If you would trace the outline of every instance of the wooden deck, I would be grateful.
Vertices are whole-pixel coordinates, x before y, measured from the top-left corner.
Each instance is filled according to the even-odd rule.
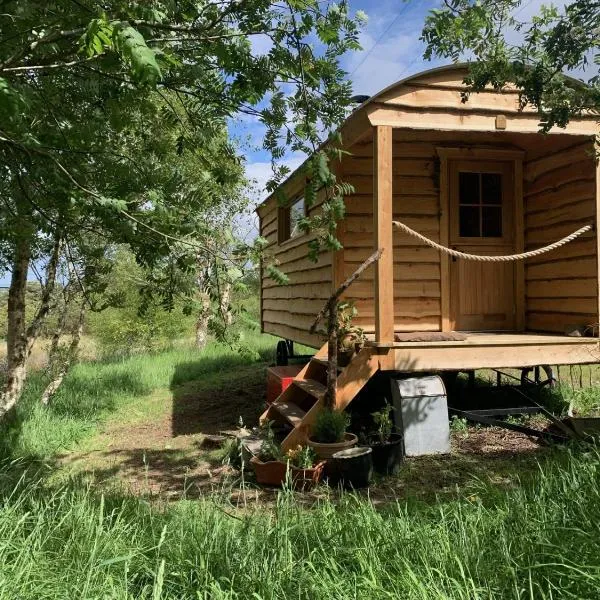
[[[377,343],[371,340],[366,344],[377,349],[379,354],[388,354],[388,360],[382,361],[382,365],[387,364],[389,369],[407,372],[416,372],[450,370],[469,370],[487,368],[520,368],[545,364],[552,365],[587,364],[600,362],[600,340],[596,338],[582,338],[536,333],[467,333],[467,339],[462,341],[432,341]]]

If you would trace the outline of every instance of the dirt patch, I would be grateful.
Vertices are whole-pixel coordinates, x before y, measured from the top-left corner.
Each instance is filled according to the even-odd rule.
[[[181,497],[189,493],[195,496],[221,490],[226,481],[237,480],[237,472],[222,463],[220,451],[207,451],[200,448],[203,436],[221,431],[234,433],[241,419],[246,423],[256,424],[265,404],[264,367],[257,364],[238,367],[225,377],[221,374],[174,387],[171,393],[164,391],[142,399],[138,405],[125,408],[115,415],[99,434],[87,442],[83,448],[62,457],[63,473],[87,479],[106,485],[116,485],[136,494],[156,496]]]
[[[131,493],[164,500],[219,494],[237,507],[273,502],[278,491],[256,487],[249,474],[243,475],[222,463],[222,453],[218,450],[207,451],[200,446],[204,436],[220,432],[236,432],[240,417],[248,426],[256,423],[265,403],[265,365],[253,364],[238,367],[227,372],[211,373],[200,379],[158,391],[119,410],[101,432],[77,451],[62,457],[62,474],[84,478],[103,486],[117,486]],[[397,476],[376,479],[370,489],[360,494],[368,494],[373,502],[382,504],[408,497],[424,499],[468,495],[483,480],[502,487],[518,485],[520,479],[529,472],[534,473],[547,450],[536,441],[516,432],[490,427],[470,427],[452,433],[452,452],[448,455],[405,459]],[[320,488],[311,492],[298,494],[299,501],[309,505],[324,495],[337,494],[336,490]]]

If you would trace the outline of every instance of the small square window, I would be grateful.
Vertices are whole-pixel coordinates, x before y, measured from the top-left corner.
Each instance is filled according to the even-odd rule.
[[[299,196],[286,206],[279,209],[278,226],[278,241],[280,244],[285,241],[301,235],[302,231],[299,226],[299,221],[306,216],[305,200],[303,196]]]
[[[289,208],[289,224],[290,238],[294,238],[302,233],[299,227],[299,221],[305,217],[305,201],[303,195],[292,202]]]
[[[502,237],[502,175],[498,173],[470,172],[459,172],[458,190],[459,210],[459,237],[484,238]]]

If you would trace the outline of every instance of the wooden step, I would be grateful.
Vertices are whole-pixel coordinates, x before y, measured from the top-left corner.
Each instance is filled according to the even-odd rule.
[[[326,386],[318,381],[311,379],[295,379],[292,383],[294,386],[298,387],[310,395],[317,399],[323,397],[326,391]]]
[[[319,364],[327,368],[328,368],[329,364],[329,362],[327,358],[317,358],[313,357],[310,362],[314,362]],[[337,367],[338,373],[342,371],[345,368],[338,365]]]
[[[297,405],[291,402],[281,401],[275,401],[270,408],[278,413],[285,418],[285,420],[294,427],[299,426],[306,413],[306,412]]]

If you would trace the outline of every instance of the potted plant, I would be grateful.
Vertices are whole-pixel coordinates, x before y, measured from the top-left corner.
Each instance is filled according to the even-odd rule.
[[[252,457],[250,461],[258,483],[263,485],[280,486],[285,482],[289,471],[291,481],[294,486],[301,489],[306,489],[319,481],[322,476],[323,468],[325,463],[316,460],[316,454],[310,448],[299,446],[284,455],[275,439],[271,422],[267,422],[261,429],[263,439],[259,454]]]
[[[360,350],[365,342],[365,335],[362,328],[352,325],[352,321],[358,312],[353,303],[349,302],[342,302],[337,305],[337,321],[336,325],[337,329],[337,362],[340,367],[344,367],[349,364],[354,354]]]
[[[348,414],[342,411],[337,411],[330,408],[324,408],[317,416],[309,437],[307,443],[316,453],[320,459],[328,459],[332,457],[335,452],[355,446],[358,441],[357,435],[346,431],[350,420]]]
[[[300,489],[305,490],[310,488],[321,480],[325,463],[325,461],[319,460],[314,450],[308,446],[304,446],[298,445],[295,449],[291,449],[286,453],[285,457],[290,469],[292,482],[295,489]]]
[[[391,416],[394,407],[386,402],[382,409],[370,414],[373,420],[374,428],[369,437],[369,445],[372,450],[373,467],[378,473],[388,475],[396,472],[403,456],[403,438],[401,434],[393,432],[393,422]]]

